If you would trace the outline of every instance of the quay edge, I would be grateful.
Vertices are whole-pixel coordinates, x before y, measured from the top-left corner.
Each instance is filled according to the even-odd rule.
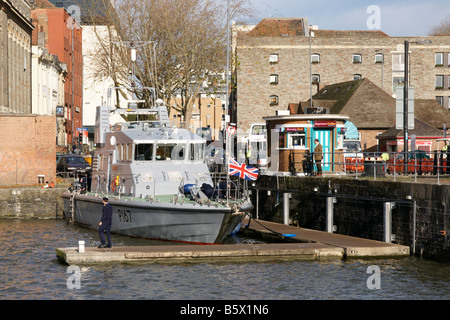
[[[289,220],[291,224],[301,227],[316,230],[326,231],[326,205],[328,196],[336,199],[333,205],[333,221],[334,233],[380,241],[384,241],[383,202],[393,202],[391,230],[392,235],[391,242],[397,244],[408,246],[412,255],[418,256],[444,262],[450,262],[450,215],[447,208],[450,203],[450,183],[440,183],[427,181],[426,177],[419,178],[417,182],[393,181],[392,177],[370,178],[362,178],[358,179],[332,176],[318,177],[278,176],[267,176],[261,175],[252,189],[252,201],[255,205],[259,219],[280,223],[284,221],[283,202],[283,193],[289,193]]]
[[[170,264],[177,263],[227,262],[270,261],[316,260],[325,259],[342,259],[344,256],[344,249],[323,244],[310,244],[300,243],[296,244],[292,243],[288,244],[283,244],[242,244],[201,246],[197,245],[169,246],[116,247],[108,250],[93,248],[86,248],[84,253],[79,253],[77,248],[56,248],[56,254],[59,260],[69,265],[76,264],[123,263],[132,262],[145,262]]]

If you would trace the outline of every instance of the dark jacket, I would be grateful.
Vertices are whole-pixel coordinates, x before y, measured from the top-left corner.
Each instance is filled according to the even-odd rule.
[[[108,203],[106,203],[102,209],[102,215],[101,219],[102,225],[105,224],[111,224],[112,222],[112,214],[113,210],[111,205]]]

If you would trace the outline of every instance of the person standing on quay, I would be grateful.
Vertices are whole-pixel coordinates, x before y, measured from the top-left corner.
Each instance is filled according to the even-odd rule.
[[[314,158],[317,168],[317,175],[320,176],[322,175],[322,171],[321,162],[323,159],[323,150],[322,146],[319,142],[319,139],[315,138]]]
[[[108,202],[108,198],[104,197],[103,200],[102,216],[100,221],[99,224],[99,235],[101,244],[100,244],[98,248],[111,248],[112,244],[111,239],[111,234],[112,212],[112,207]],[[105,237],[104,233],[106,233],[106,235],[108,242],[105,247]]]

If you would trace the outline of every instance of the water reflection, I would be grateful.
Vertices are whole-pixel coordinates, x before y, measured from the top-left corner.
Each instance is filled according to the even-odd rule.
[[[98,246],[98,236],[96,231],[70,226],[63,220],[10,220],[2,219],[0,223],[0,299],[161,299],[165,300],[180,299],[262,299],[283,299],[287,300],[310,299],[449,299],[450,265],[411,257],[395,259],[357,259],[291,262],[201,263],[197,264],[163,265],[148,263],[110,264],[90,266],[81,266],[81,285],[79,290],[67,288],[67,266],[57,260],[55,253],[57,247],[76,246],[78,240],[85,240],[87,246]],[[381,290],[371,290],[367,288],[367,267],[374,264],[380,267]],[[148,245],[161,243],[142,239],[114,236],[113,240],[115,245]],[[248,239],[232,238],[230,242],[253,241]]]

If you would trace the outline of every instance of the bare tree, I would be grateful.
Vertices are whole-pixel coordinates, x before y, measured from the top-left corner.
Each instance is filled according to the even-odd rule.
[[[440,35],[450,35],[450,15],[446,15],[448,16],[437,25],[433,27],[429,33],[429,35],[433,36]]]
[[[87,27],[95,34],[95,39],[90,39],[96,43],[89,48],[93,51],[88,56],[91,68],[87,71],[95,81],[102,81],[108,77],[112,80],[114,87],[120,87],[125,86],[128,82],[128,51],[125,47],[118,44],[121,40],[120,36],[117,30],[118,18],[114,5],[114,1],[110,0],[77,0],[83,9],[83,22],[85,30]],[[115,90],[117,108],[120,103],[120,94],[127,99],[126,92],[119,90]]]
[[[98,70],[99,74],[109,73],[118,83],[127,78],[122,66],[126,65],[123,59],[129,59],[129,53],[122,51],[111,43],[112,38],[117,37],[122,41],[134,41],[144,44],[137,47],[138,57],[135,70],[137,86],[155,87],[159,97],[169,101],[176,101],[176,109],[182,113],[186,122],[191,119],[194,100],[199,93],[203,83],[224,72],[226,64],[226,18],[227,0],[121,0],[115,2],[115,12],[105,17],[108,27],[108,37],[104,37],[99,34],[99,39],[103,44],[100,49],[104,54],[99,54]],[[231,0],[231,17],[248,13],[247,0]],[[181,94],[182,100],[172,100],[177,94]],[[111,59],[117,58],[121,60],[117,66]]]

